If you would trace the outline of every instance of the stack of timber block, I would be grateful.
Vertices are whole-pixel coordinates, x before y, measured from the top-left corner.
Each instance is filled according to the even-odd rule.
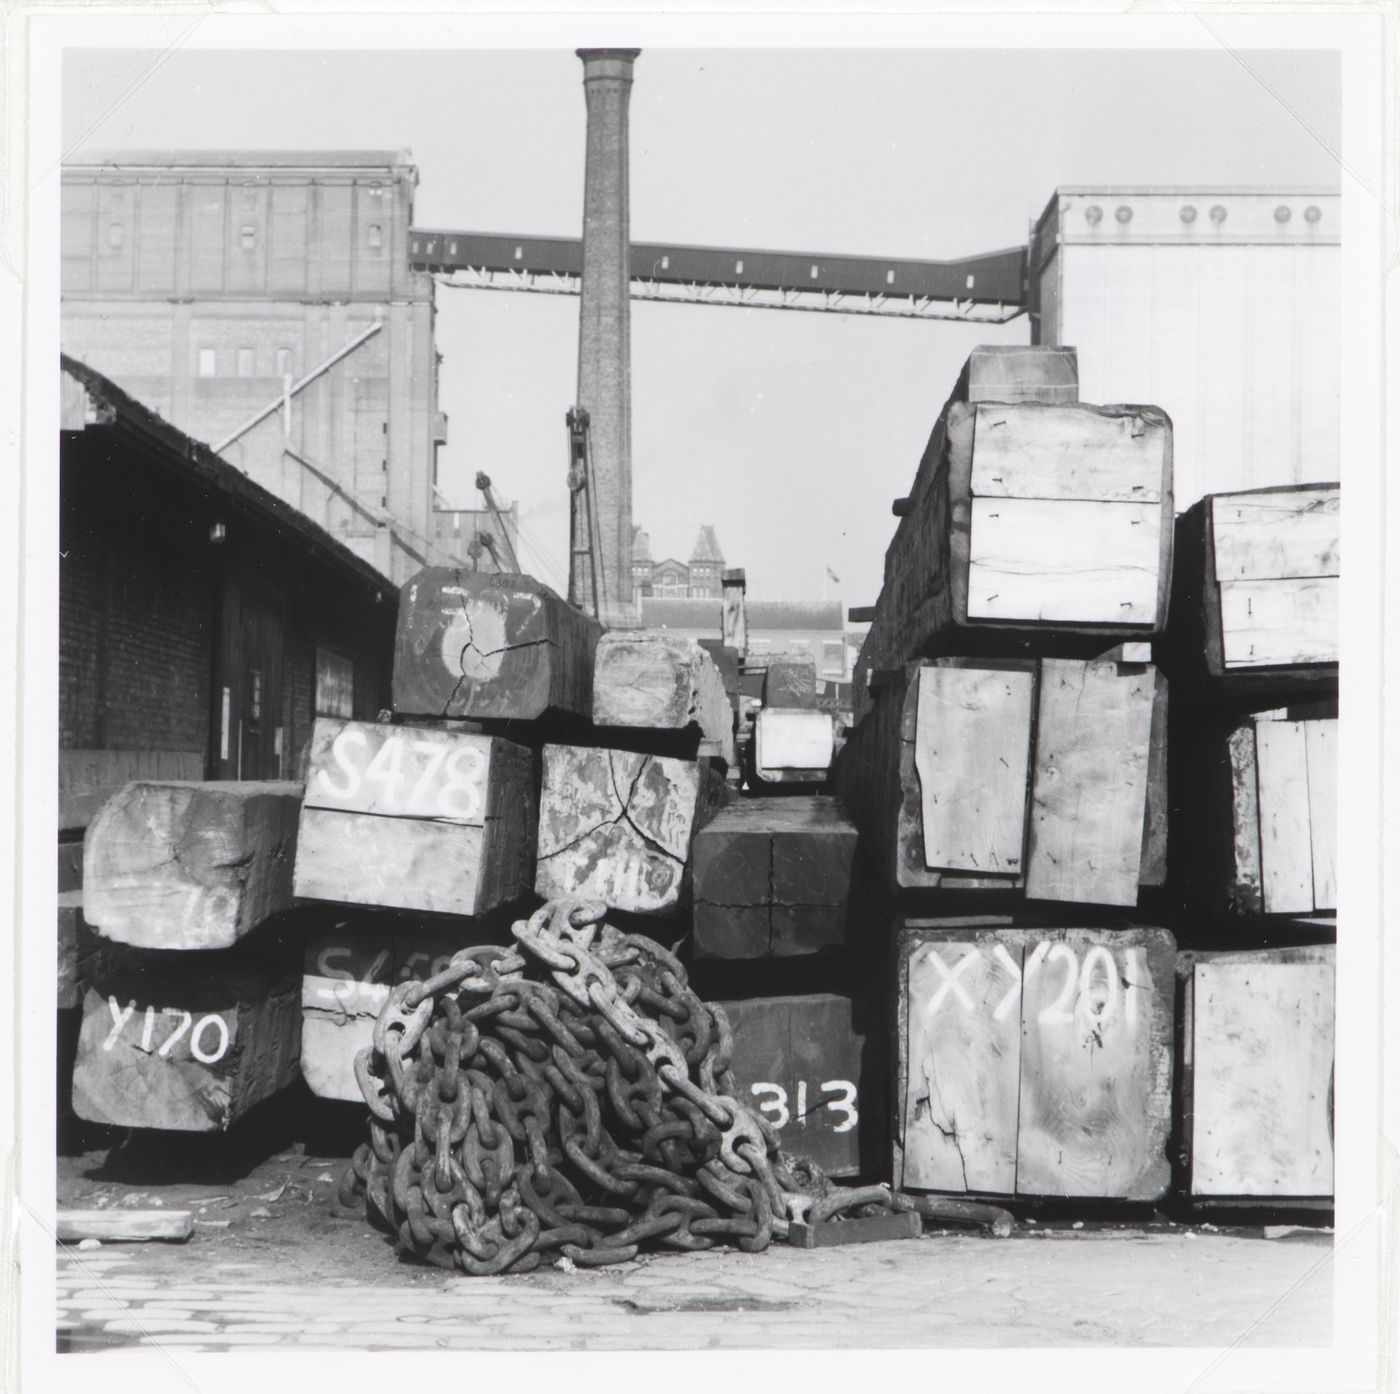
[[[225,1130],[256,1106],[291,1084],[297,1077],[301,1027],[295,954],[278,923],[293,906],[292,875],[301,787],[287,782],[169,782],[132,782],[105,804],[86,832],[83,877],[83,918],[102,941],[102,950],[82,989],[81,1024],[71,1084],[72,1109],[84,1121],[130,1128],[204,1132]]]
[[[1170,1185],[1175,939],[1165,924],[1124,922],[1123,911],[1155,911],[1167,878],[1168,680],[1152,659],[1167,619],[1173,536],[1171,423],[1156,407],[1080,404],[1073,349],[975,349],[935,427],[900,516],[855,677],[856,726],[848,734],[832,779],[860,833],[862,858],[892,902],[893,1183],[907,1192],[1016,1201],[1156,1202]]]
[[[1338,856],[1338,712],[1340,489],[1330,482],[1207,496],[1180,517],[1168,653],[1178,694],[1170,741],[1172,840],[1184,860],[1178,888],[1183,917],[1181,1067],[1183,1088],[1180,1188],[1193,1205],[1330,1206],[1333,1168],[1331,1103]]]
[[[688,929],[692,842],[726,799],[725,772],[737,769],[734,704],[721,663],[737,678],[738,658],[722,644],[716,656],[691,640],[662,631],[604,629],[530,576],[428,568],[404,587],[396,639],[391,721],[374,723],[319,720],[313,733],[295,883],[297,895],[336,909],[335,922],[305,937],[303,966],[303,1074],[321,1097],[358,1101],[353,1064],[393,983],[429,977],[458,947],[509,941],[509,924],[555,896],[598,901],[633,927],[673,940]]]

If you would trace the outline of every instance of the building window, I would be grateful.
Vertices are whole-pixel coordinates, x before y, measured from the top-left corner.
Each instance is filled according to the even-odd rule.
[[[121,249],[124,245],[124,225],[119,222],[114,222],[109,225],[108,232],[108,247],[114,249]]]
[[[279,347],[276,351],[276,372],[278,376],[289,376],[291,372],[291,350],[286,347]]]
[[[242,249],[246,251],[254,251],[256,240],[256,231],[254,225],[245,224],[241,227],[240,241]]]
[[[373,250],[378,250],[382,248],[382,232],[381,225],[375,224],[371,224],[368,228],[368,245]]]
[[[242,377],[249,377],[254,375],[255,365],[253,347],[240,347],[237,352],[237,374]]]
[[[353,718],[354,666],[352,660],[332,650],[318,647],[316,653],[315,715],[348,719]]]
[[[840,675],[844,672],[845,643],[841,640],[822,641],[822,667],[824,673]]]
[[[211,377],[216,375],[217,368],[216,351],[212,348],[200,348],[198,355],[198,375],[202,377]]]

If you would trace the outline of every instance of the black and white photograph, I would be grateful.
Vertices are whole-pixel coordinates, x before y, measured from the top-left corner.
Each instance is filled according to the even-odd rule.
[[[1394,1337],[1379,1294],[1396,1221],[1384,1201],[1382,845],[1383,239],[1393,238],[1395,179],[1381,165],[1383,33],[1377,14],[1042,15],[126,14],[34,16],[10,220],[23,245],[15,414],[15,925],[14,1353],[25,1388],[391,1388],[448,1378],[530,1390],[764,1382],[833,1390],[915,1379],[958,1390],[1305,1391],[1377,1388]]]

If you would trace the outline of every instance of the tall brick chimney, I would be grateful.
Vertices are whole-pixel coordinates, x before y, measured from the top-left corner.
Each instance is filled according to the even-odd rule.
[[[628,151],[628,109],[636,49],[582,49],[587,122],[577,404],[588,412],[594,479],[594,528],[600,541],[598,587],[600,621],[611,627],[635,626],[638,622],[632,599],[631,561],[632,505],[630,411],[630,325]],[[570,572],[570,600],[588,610],[593,608],[593,579],[588,558],[574,555]],[[578,491],[572,495],[576,534],[588,525],[583,497]]]

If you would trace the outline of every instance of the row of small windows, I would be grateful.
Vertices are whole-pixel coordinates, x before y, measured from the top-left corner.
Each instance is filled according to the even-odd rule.
[[[220,354],[216,349],[211,347],[201,347],[198,351],[198,376],[203,377],[214,377],[219,375]],[[256,376],[256,356],[253,347],[239,347],[235,352],[236,375],[242,377]],[[275,350],[275,375],[281,377],[288,376],[292,371],[292,354],[290,348],[280,347]],[[226,350],[224,360],[227,371],[228,361]]]
[[[113,222],[108,225],[107,234],[107,243],[109,248],[115,250],[123,249],[125,242],[125,225],[119,222]],[[239,244],[244,251],[253,251],[257,247],[257,227],[252,224],[243,224],[239,234]],[[372,250],[381,250],[383,245],[382,226],[378,224],[370,224],[367,230],[367,245]]]

